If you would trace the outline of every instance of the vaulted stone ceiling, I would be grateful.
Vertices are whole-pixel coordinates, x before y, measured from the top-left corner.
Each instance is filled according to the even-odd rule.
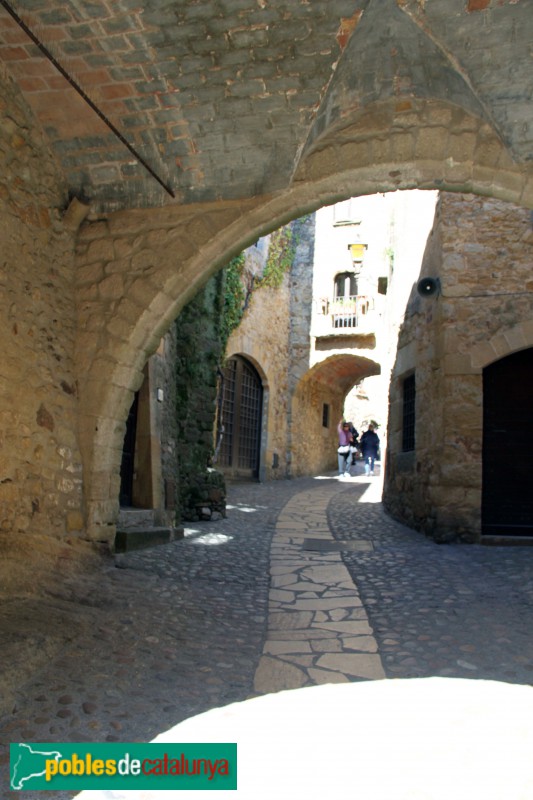
[[[62,167],[68,189],[104,210],[249,197],[278,192],[288,185],[311,148],[341,124],[356,123],[363,109],[384,101],[436,100],[461,108],[490,127],[515,164],[530,171],[533,163],[533,3],[527,0],[240,0],[0,0],[0,58],[26,97]]]

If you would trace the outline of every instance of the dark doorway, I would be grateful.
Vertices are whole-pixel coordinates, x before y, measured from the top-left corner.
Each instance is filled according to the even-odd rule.
[[[224,372],[222,405],[220,425],[223,426],[219,458],[219,467],[230,477],[244,479],[257,479],[259,474],[261,422],[262,412],[262,385],[260,377],[250,362],[238,355],[228,360]]]
[[[511,355],[485,367],[483,374],[483,470],[482,497],[482,533],[486,535],[507,536],[533,536],[533,491],[531,466],[533,447],[533,347]]]
[[[137,392],[129,412],[126,425],[126,431],[124,442],[120,474],[121,480],[119,500],[121,507],[128,507],[132,506],[133,500],[133,483],[135,464],[135,453],[137,422],[139,399],[139,393]]]

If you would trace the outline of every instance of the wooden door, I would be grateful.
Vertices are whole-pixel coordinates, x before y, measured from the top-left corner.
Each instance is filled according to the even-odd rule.
[[[482,516],[482,533],[486,535],[509,536],[533,536],[533,347],[513,354],[486,367],[483,373],[483,453]]]

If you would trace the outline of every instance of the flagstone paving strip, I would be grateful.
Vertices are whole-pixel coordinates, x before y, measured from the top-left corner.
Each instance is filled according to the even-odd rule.
[[[264,693],[305,686],[385,677],[377,645],[356,587],[341,559],[340,552],[303,549],[310,533],[322,542],[334,542],[327,521],[327,507],[332,495],[330,491],[308,491],[300,493],[291,499],[279,514],[271,546],[271,555],[268,632],[254,680],[254,691]]]

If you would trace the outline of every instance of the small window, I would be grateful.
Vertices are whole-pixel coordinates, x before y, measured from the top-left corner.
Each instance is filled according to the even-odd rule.
[[[386,277],[379,277],[378,280],[378,293],[384,295],[388,294],[387,293],[388,287],[388,278]]]
[[[406,452],[415,450],[415,402],[416,396],[415,375],[413,374],[404,379],[403,384],[403,414],[402,437],[402,451]]]
[[[335,299],[347,299],[356,296],[358,287],[357,284],[357,277],[354,273],[346,272],[344,273],[336,274],[334,282],[334,295]]]
[[[329,404],[323,404],[323,409],[322,424],[324,428],[329,428],[330,422],[330,408]]]
[[[333,206],[333,222],[334,226],[353,225],[360,225],[361,221],[360,217],[356,212],[356,204],[353,197],[344,201],[337,203]]]

